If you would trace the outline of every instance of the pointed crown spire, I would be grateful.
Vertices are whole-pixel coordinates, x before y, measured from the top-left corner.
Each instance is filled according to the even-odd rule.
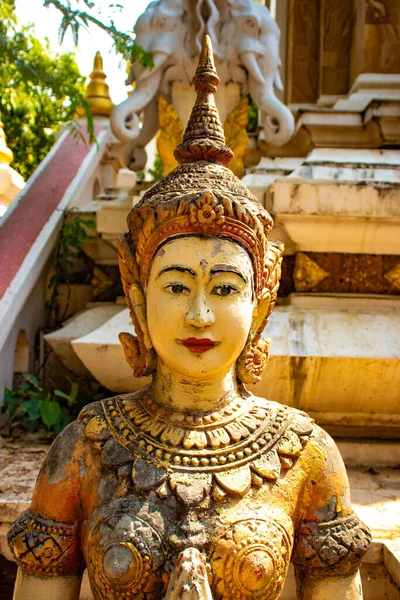
[[[94,116],[109,116],[113,109],[114,105],[112,102],[109,91],[109,86],[105,83],[106,75],[103,69],[103,60],[99,51],[97,51],[94,60],[92,73],[89,76],[90,80],[86,89],[85,97],[90,107],[91,111]]]
[[[233,151],[226,145],[224,132],[214,98],[219,81],[215,67],[212,46],[210,38],[207,34],[204,38],[198,66],[193,81],[197,97],[185,131],[183,140],[175,150],[175,158],[181,163],[204,161],[227,165],[233,157]]]

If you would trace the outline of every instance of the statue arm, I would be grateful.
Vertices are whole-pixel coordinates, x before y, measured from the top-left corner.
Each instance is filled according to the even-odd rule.
[[[310,441],[310,454],[307,459],[310,466],[308,479],[302,496],[299,521],[296,532],[292,561],[295,567],[299,600],[326,600],[336,597],[346,600],[362,600],[362,589],[358,568],[365,553],[370,545],[371,537],[369,530],[352,511],[347,473],[341,456],[335,443],[322,429],[316,426]]]
[[[30,508],[21,514],[12,526],[8,534],[8,543],[19,567],[14,594],[14,600],[42,600],[59,597],[65,600],[78,600],[82,573],[84,565],[80,549],[79,529],[80,515],[80,478],[79,473],[83,458],[83,444],[81,438],[82,426],[78,421],[68,426],[57,438],[50,449],[39,473]]]
[[[80,591],[81,577],[77,576],[56,577],[50,578],[43,578],[26,574],[20,567],[17,574],[14,592],[13,600],[46,600],[52,598],[59,598],[63,600],[78,600]]]
[[[343,577],[336,577],[320,579],[316,579],[311,576],[304,575],[301,579],[301,583],[299,587],[299,600],[330,600],[334,598],[339,598],[343,600],[362,600],[363,596],[362,591],[361,581],[359,569],[354,574]],[[296,579],[299,579],[298,574]]]

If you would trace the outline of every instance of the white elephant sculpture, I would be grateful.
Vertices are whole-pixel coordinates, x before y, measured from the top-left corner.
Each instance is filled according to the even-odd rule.
[[[212,40],[221,84],[232,82],[241,84],[242,94],[250,93],[258,107],[266,116],[263,124],[266,142],[277,147],[288,142],[294,131],[294,120],[291,111],[276,97],[274,87],[281,90],[279,48],[280,30],[265,5],[249,0],[157,0],[148,6],[135,25],[136,43],[152,56],[154,64],[153,68],[144,68],[137,62],[133,64],[127,83],[135,82],[135,88],[129,97],[115,108],[111,116],[111,127],[116,137],[123,142],[129,142],[125,152],[125,161],[131,169],[137,171],[143,169],[146,163],[145,145],[157,134],[158,126],[157,102],[159,94],[171,102],[171,84],[175,81],[190,83],[194,74],[203,35],[208,32]]]
[[[267,115],[264,121],[264,133],[266,142],[274,146],[280,146],[288,142],[294,133],[294,119],[292,113],[275,95],[275,89],[282,91],[283,87],[279,72],[279,68],[281,64],[279,53],[280,29],[265,5],[251,0],[230,0],[230,19],[222,24],[220,36],[224,48],[221,52],[229,63],[233,73],[233,77],[237,76],[238,67],[246,69],[248,90],[259,109]]]
[[[111,128],[116,137],[123,142],[130,142],[125,152],[125,159],[131,169],[137,171],[143,169],[147,160],[144,147],[154,136],[158,129],[157,98],[160,93],[168,97],[169,93],[168,85],[174,80],[190,82],[193,75],[193,58],[196,53],[195,40],[190,34],[189,0],[158,0],[150,4],[139,18],[135,26],[136,42],[150,54],[154,63],[153,68],[145,68],[137,62],[133,64],[126,84],[135,83],[135,88],[125,101],[116,106],[110,118]],[[143,127],[140,122],[143,113]]]

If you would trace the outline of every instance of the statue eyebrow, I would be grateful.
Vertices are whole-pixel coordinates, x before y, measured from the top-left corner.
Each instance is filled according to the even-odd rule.
[[[210,276],[212,277],[222,272],[225,273],[233,273],[237,275],[247,284],[247,279],[240,271],[240,270],[233,266],[229,265],[222,264],[218,264],[213,267],[210,271]]]
[[[157,276],[157,278],[163,274],[164,273],[172,271],[176,271],[189,274],[189,275],[195,279],[196,275],[195,271],[188,267],[186,267],[179,265],[171,265],[173,266],[169,266],[162,269]]]

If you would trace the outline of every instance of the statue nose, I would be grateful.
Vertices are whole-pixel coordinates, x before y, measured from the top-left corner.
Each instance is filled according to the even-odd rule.
[[[199,329],[211,326],[215,321],[215,316],[212,310],[207,304],[206,300],[203,293],[200,292],[196,294],[186,315],[186,324]]]

